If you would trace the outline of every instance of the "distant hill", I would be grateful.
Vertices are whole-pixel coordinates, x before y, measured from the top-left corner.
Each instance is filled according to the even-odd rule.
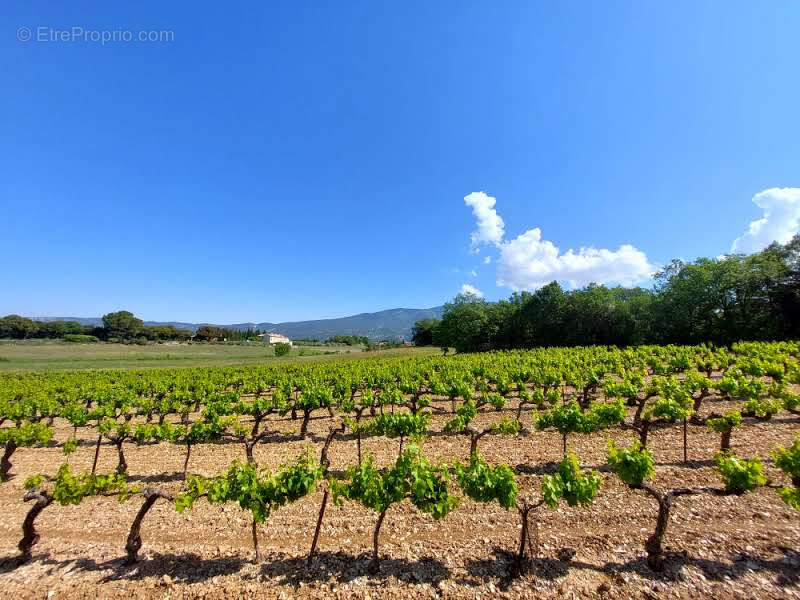
[[[441,318],[444,306],[440,306],[427,309],[415,309],[399,308],[370,313],[363,313],[341,318],[279,323],[261,322],[262,323],[209,324],[236,330],[256,329],[265,330],[281,333],[293,339],[316,339],[323,340],[336,335],[351,335],[364,336],[374,340],[403,338],[410,339],[412,327],[417,320],[428,318]],[[102,318],[56,317],[31,317],[32,319],[42,321],[52,321],[56,320],[75,321],[85,325],[102,325]],[[180,328],[195,331],[201,326],[209,323],[163,322],[144,321],[146,325],[170,325]]]

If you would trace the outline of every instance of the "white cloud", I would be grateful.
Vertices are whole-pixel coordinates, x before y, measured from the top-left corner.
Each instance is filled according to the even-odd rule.
[[[477,273],[475,270],[471,270],[470,272],[470,276],[473,277],[477,277],[478,274]]]
[[[655,269],[643,252],[628,244],[622,245],[615,251],[605,249],[581,248],[576,252],[571,249],[563,253],[550,241],[542,240],[540,228],[527,231],[513,240],[503,243],[497,269],[497,285],[508,287],[515,291],[537,289],[554,280],[565,282],[571,287],[582,287],[590,283],[631,285],[649,278]]]
[[[759,251],[776,241],[783,244],[787,243],[800,229],[800,188],[770,188],[755,195],[752,200],[757,206],[763,210],[763,217],[750,223],[748,231],[734,241],[731,249],[731,253],[751,253]]]
[[[460,289],[461,294],[473,295],[479,298],[483,298],[484,296],[483,292],[477,288],[467,283],[463,283]]]
[[[497,244],[502,241],[504,234],[504,223],[502,219],[493,208],[496,202],[495,198],[489,196],[483,192],[472,192],[464,198],[465,204],[471,207],[477,222],[477,229],[471,233],[471,237],[472,249],[475,254],[479,251],[478,246],[483,243],[490,243]]]
[[[477,221],[477,230],[471,234],[472,249],[482,243],[492,243],[501,251],[497,263],[497,285],[510,288],[515,291],[537,289],[553,281],[563,282],[572,287],[582,287],[590,283],[631,285],[649,279],[656,269],[649,261],[643,252],[628,244],[622,245],[616,250],[581,247],[577,252],[571,249],[563,253],[553,242],[542,240],[540,228],[531,229],[511,240],[504,240],[504,222],[494,208],[496,199],[481,192],[474,192],[465,197],[465,203],[472,207]],[[487,256],[483,263],[488,264],[492,259]]]
[[[490,256],[486,256],[483,260],[483,264],[487,264],[487,265],[491,263],[492,257]]]

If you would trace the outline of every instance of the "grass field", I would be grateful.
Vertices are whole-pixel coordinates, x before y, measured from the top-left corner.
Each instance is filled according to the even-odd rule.
[[[404,348],[382,350],[364,354],[360,347],[337,346],[306,346],[293,348],[289,356],[276,358],[271,348],[258,344],[244,345],[210,344],[150,345],[144,346],[100,343],[92,344],[74,344],[55,341],[32,341],[0,342],[0,371],[23,370],[106,369],[124,368],[128,369],[246,365],[265,363],[326,360],[365,356],[383,357],[400,354],[423,354],[438,353],[439,349],[425,348]]]

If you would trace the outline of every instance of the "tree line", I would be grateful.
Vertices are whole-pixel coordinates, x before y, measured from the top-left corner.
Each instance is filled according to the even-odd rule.
[[[334,345],[361,346],[360,345],[368,346],[371,344],[371,340],[367,336],[349,335],[335,335],[328,338],[325,343],[327,344]]]
[[[221,341],[259,341],[259,334],[267,333],[259,329],[242,330],[203,324],[195,331],[176,327],[172,325],[145,325],[143,321],[129,311],[122,310],[106,314],[102,318],[102,325],[85,325],[76,321],[40,321],[16,315],[10,315],[0,318],[0,339],[64,339],[69,341],[84,342],[103,341],[128,343],[135,342],[144,343],[152,341],[185,341],[189,340],[210,342]],[[294,340],[302,345],[332,345],[363,346],[370,349],[376,345],[367,336],[347,335],[335,335],[322,342],[316,339]]]
[[[87,342],[103,341],[129,343],[133,342],[144,343],[152,341],[185,341],[191,339],[198,341],[242,341],[250,339],[258,340],[259,330],[238,330],[207,325],[202,326],[195,332],[170,325],[146,325],[130,311],[123,310],[106,314],[102,318],[102,325],[85,325],[75,321],[39,321],[16,315],[10,315],[0,318],[0,339],[63,339],[68,341]]]
[[[428,319],[416,322],[412,333],[414,344],[450,347],[462,352],[554,346],[673,344],[693,345],[708,342],[726,346],[740,340],[779,340],[800,338],[800,235],[784,245],[776,243],[753,255],[729,255],[715,259],[700,258],[691,263],[675,259],[654,276],[655,285],[651,289],[615,287],[592,284],[580,289],[566,290],[555,281],[534,292],[516,292],[507,300],[489,302],[473,295],[461,294],[446,305],[442,319]]]
[[[84,325],[75,321],[56,321],[40,322],[13,314],[0,318],[0,338],[11,339],[62,339],[66,336],[82,336],[91,335],[96,327]]]

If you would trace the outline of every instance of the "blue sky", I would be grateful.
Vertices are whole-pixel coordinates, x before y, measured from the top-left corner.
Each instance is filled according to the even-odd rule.
[[[493,299],[508,296],[514,287],[537,286],[537,271],[580,283],[587,277],[625,280],[671,259],[723,255],[766,210],[768,222],[754,238],[784,235],[796,230],[800,165],[800,47],[797,43],[800,4],[793,2],[435,2],[136,3],[15,1],[5,3],[0,18],[0,202],[4,224],[0,238],[0,314],[91,316],[126,307],[146,319],[227,322],[323,318],[395,307],[430,307],[452,298],[466,283]],[[93,32],[73,41],[46,41],[76,26],[87,32],[169,30],[172,42],[92,42]],[[463,198],[484,191],[479,203],[476,214]],[[493,213],[503,222],[502,237],[491,232]],[[757,207],[753,196],[774,187],[763,203]],[[19,27],[28,27],[34,39],[19,41]],[[472,232],[489,236],[471,243]],[[622,259],[619,246],[633,249]]]

